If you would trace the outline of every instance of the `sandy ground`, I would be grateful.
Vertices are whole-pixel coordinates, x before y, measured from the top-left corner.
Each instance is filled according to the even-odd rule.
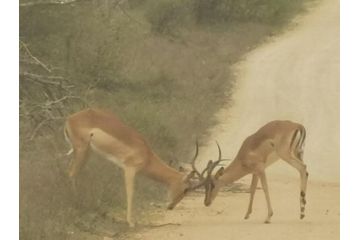
[[[286,33],[272,39],[252,52],[241,62],[233,66],[233,72],[238,77],[230,105],[217,114],[221,124],[213,129],[206,147],[201,148],[201,165],[205,164],[206,160],[216,158],[217,152],[214,142],[215,138],[220,143],[225,158],[234,158],[244,138],[270,120],[279,119],[289,119],[300,122],[307,128],[307,138],[304,158],[310,174],[308,186],[306,216],[303,220],[299,220],[299,174],[284,163],[277,162],[267,170],[270,192],[274,213],[271,224],[263,224],[266,212],[264,196],[261,190],[257,191],[254,203],[254,212],[249,220],[243,220],[249,198],[248,194],[243,193],[221,192],[211,207],[203,207],[203,195],[194,194],[184,199],[174,211],[164,211],[161,223],[179,223],[179,226],[167,226],[144,231],[135,235],[136,239],[197,239],[268,239],[294,239],[339,239],[339,0],[323,0],[303,16],[299,17]],[[250,180],[246,177],[242,181],[247,184]]]
[[[221,145],[225,158],[234,158],[243,140],[267,122],[276,119],[290,119],[301,123],[307,128],[307,136],[304,156],[312,177],[322,180],[339,182],[339,0],[322,0],[315,8],[310,10],[308,14],[297,19],[288,32],[275,38],[271,39],[267,43],[251,52],[243,61],[233,66],[233,71],[237,78],[235,88],[232,96],[233,100],[228,108],[221,110],[218,115],[221,124],[212,130],[210,139],[207,144],[207,148],[201,149],[203,164],[208,160],[217,156],[217,150],[213,140],[217,139]],[[285,173],[284,169],[279,167],[277,173]],[[277,166],[273,167],[277,171]]]
[[[205,207],[203,204],[203,199],[202,195],[189,196],[173,211],[167,211],[160,223],[176,223],[181,225],[166,226],[149,230],[135,235],[136,239],[153,240],[160,240],[164,239],[169,240],[198,240],[202,239],[207,240],[215,239],[228,240],[236,239],[257,240],[261,239],[272,240],[280,240],[282,239],[299,240],[339,239],[339,184],[329,183],[312,182],[308,188],[306,216],[303,220],[299,220],[299,214],[298,181],[289,180],[287,181],[270,181],[271,197],[273,205],[274,213],[271,224],[263,224],[266,214],[266,208],[264,194],[260,189],[257,190],[253,208],[253,212],[250,219],[244,220],[249,198],[249,194],[241,193],[221,192],[211,207]]]

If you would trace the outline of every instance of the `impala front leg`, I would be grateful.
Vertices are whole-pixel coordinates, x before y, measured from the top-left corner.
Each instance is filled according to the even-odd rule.
[[[134,227],[135,226],[135,222],[133,221],[132,212],[133,197],[134,189],[134,185],[136,170],[133,168],[126,168],[125,170],[124,168],[125,180],[126,189],[127,201],[127,221],[130,227]]]
[[[252,209],[253,201],[255,193],[257,186],[258,180],[258,176],[256,174],[252,174],[252,180],[250,188],[250,200],[247,212],[245,216],[245,220],[246,218],[247,220],[252,212]]]
[[[88,150],[88,145],[83,144],[85,145],[81,146],[77,146],[74,150],[74,155],[70,163],[68,173],[71,183],[73,196],[75,196],[76,202],[78,199],[76,198],[78,193],[77,188],[77,176],[78,174],[85,164],[87,160]]]
[[[269,194],[267,181],[266,176],[264,171],[262,171],[259,175],[263,189],[263,190],[265,194],[268,210],[268,214],[266,219],[265,222],[266,223],[270,223],[270,220],[273,214],[273,210],[271,205],[270,200]]]

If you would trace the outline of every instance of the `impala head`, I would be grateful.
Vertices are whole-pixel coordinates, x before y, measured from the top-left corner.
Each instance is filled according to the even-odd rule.
[[[221,150],[219,144],[217,143],[219,154],[218,160],[214,162],[211,160],[209,161],[205,170],[203,171],[207,171],[207,175],[205,181],[204,180],[205,194],[204,205],[206,206],[210,206],[212,202],[215,198],[216,197],[221,186],[219,179],[223,174],[224,172],[224,167],[221,167],[212,177],[212,173],[216,166],[222,161],[224,161],[221,157]]]
[[[204,185],[205,179],[203,176],[205,171],[201,173],[196,169],[195,165],[195,161],[198,155],[198,143],[196,143],[196,151],[195,155],[192,160],[191,165],[192,169],[189,173],[185,174],[184,174],[183,178],[171,186],[170,187],[170,203],[167,208],[170,210],[174,208],[186,195],[188,193]]]
[[[221,185],[218,179],[219,179],[219,177],[223,175],[224,167],[221,167],[215,174],[214,176],[208,175],[208,178],[205,185],[205,194],[204,205],[206,206],[210,206],[212,202],[215,198],[216,197],[221,186]]]
[[[171,186],[170,187],[169,198],[170,196],[170,203],[167,208],[170,210],[172,210],[185,196],[190,190],[193,184],[192,183],[192,178],[194,177],[194,173],[192,172],[190,172],[190,173],[184,176],[183,179],[176,183]]]

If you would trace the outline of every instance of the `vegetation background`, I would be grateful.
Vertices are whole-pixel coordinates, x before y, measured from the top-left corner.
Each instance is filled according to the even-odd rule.
[[[113,221],[114,213],[123,218],[125,213],[126,203],[121,174],[112,164],[95,157],[90,160],[80,176],[80,196],[74,200],[66,173],[69,158],[64,154],[69,150],[63,138],[63,124],[66,116],[87,107],[99,107],[113,111],[127,124],[137,129],[150,143],[153,149],[168,163],[176,167],[187,160],[193,152],[195,139],[204,140],[208,129],[217,122],[213,115],[229,101],[233,79],[229,67],[248,51],[269,36],[273,35],[299,11],[303,10],[303,0],[78,0],[20,0],[20,34],[19,38],[20,66],[20,98],[19,102],[20,114],[20,239],[90,239],[89,234],[95,239],[100,239],[108,229],[100,231],[99,225],[112,225],[123,232],[128,231],[125,222],[118,219]],[[140,177],[137,183],[135,198],[135,215],[145,214],[145,210],[157,204],[161,205],[166,197],[162,188],[154,182]]]

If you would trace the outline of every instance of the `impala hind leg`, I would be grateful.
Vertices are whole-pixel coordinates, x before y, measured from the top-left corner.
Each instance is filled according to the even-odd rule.
[[[267,202],[268,212],[267,219],[266,217],[265,223],[270,223],[270,220],[273,215],[273,210],[270,201],[270,199],[268,187],[266,176],[264,170],[260,173],[259,174],[259,178],[260,178],[264,193],[265,193],[266,202]]]
[[[124,169],[125,181],[126,188],[127,202],[127,221],[130,227],[134,227],[135,225],[135,223],[132,216],[132,209],[133,199],[134,187],[136,171],[134,168],[126,168]]]
[[[285,159],[286,163],[287,161],[288,163],[299,171],[300,175],[301,182],[300,183],[300,219],[303,219],[305,216],[306,195],[306,191],[308,178],[308,174],[306,165],[300,159],[294,158],[290,158],[292,159]]]
[[[247,212],[245,216],[245,219],[248,219],[249,218],[251,213],[252,213],[252,209],[253,201],[255,193],[257,186],[258,180],[258,176],[256,174],[252,174],[252,180],[250,188],[250,200]]]

